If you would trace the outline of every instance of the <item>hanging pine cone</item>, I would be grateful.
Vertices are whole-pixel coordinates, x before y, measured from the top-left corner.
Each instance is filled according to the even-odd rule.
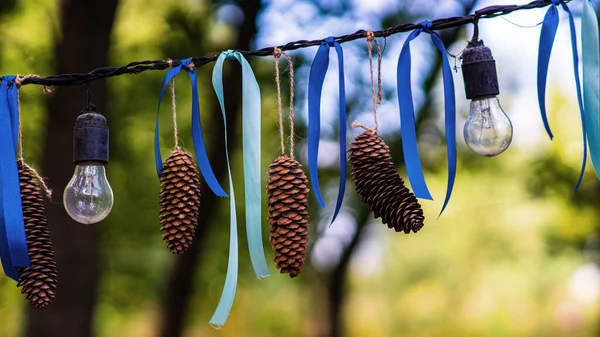
[[[175,149],[169,156],[164,164],[160,179],[161,186],[160,197],[160,218],[162,237],[167,244],[168,249],[175,254],[180,254],[188,250],[193,241],[198,221],[200,202],[200,188],[199,173],[191,155],[183,150]]]
[[[289,273],[292,278],[299,275],[305,260],[309,224],[308,203],[307,195],[309,191],[307,177],[301,169],[302,165],[297,161],[283,153],[273,161],[268,172],[267,193],[268,218],[271,226],[270,241],[272,248],[275,252],[275,261],[282,274]]]
[[[38,308],[42,309],[47,307],[55,297],[55,293],[57,286],[57,268],[45,212],[44,202],[40,187],[35,180],[29,167],[20,160],[17,162],[19,178],[24,222],[30,262],[30,268],[18,268],[19,278],[18,287],[22,287],[21,292],[26,295],[28,300]]]
[[[423,227],[424,216],[421,207],[413,193],[404,185],[404,181],[397,173],[390,154],[389,149],[381,137],[371,130],[367,130],[355,138],[351,145],[349,159],[352,171],[352,178],[355,183],[357,192],[361,195],[362,201],[368,205],[369,211],[373,211],[375,218],[381,217],[384,224],[398,232],[403,231],[408,234],[411,230],[415,233]]]

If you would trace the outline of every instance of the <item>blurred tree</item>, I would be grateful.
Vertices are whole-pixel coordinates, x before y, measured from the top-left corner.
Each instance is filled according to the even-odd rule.
[[[208,190],[201,195],[202,215],[196,233],[196,238],[190,250],[177,259],[168,276],[161,302],[160,337],[174,337],[183,336],[192,290],[192,283],[198,264],[202,257],[202,248],[207,237],[206,233],[210,226],[222,224],[222,219],[213,215],[217,212],[216,202],[218,199]],[[233,67],[225,72],[223,80],[228,127],[229,144],[235,144],[240,133],[235,131],[240,120],[241,74],[240,69],[234,62],[230,62]],[[236,2],[242,12],[244,19],[237,32],[237,42],[233,48],[240,50],[246,50],[250,49],[252,39],[256,32],[256,18],[261,6],[261,0],[249,0]],[[223,146],[213,146],[209,151],[210,162],[218,179],[223,182],[227,171],[225,153]],[[205,128],[214,130],[207,144],[223,144],[224,132],[219,118],[213,118]],[[200,35],[192,29],[184,29],[190,40]],[[210,115],[217,116],[221,114],[219,105],[213,105]],[[194,27],[199,25],[190,24],[185,27]],[[198,54],[202,54],[202,50],[197,50]]]
[[[354,232],[348,245],[344,250],[337,266],[324,276],[328,279],[326,291],[328,295],[323,298],[326,302],[324,307],[328,308],[329,316],[327,328],[321,331],[323,337],[338,337],[346,335],[344,331],[343,306],[347,292],[346,279],[349,264],[364,232],[365,227],[372,218],[365,205],[361,204],[351,208],[357,210],[355,217],[358,229]],[[444,139],[443,134],[435,124],[438,117],[437,111],[434,106],[435,99],[434,87],[440,78],[442,57],[447,57],[447,55],[441,55],[436,51],[429,70],[422,83],[422,87],[427,97],[417,113],[417,133],[422,135],[425,128],[432,130],[437,130],[436,138]],[[447,47],[457,42],[461,35],[461,28],[447,29],[440,32],[443,43]],[[388,21],[390,17],[394,17],[394,22],[388,23],[393,26],[399,22],[408,22],[415,21],[416,17],[409,12],[400,11],[383,18],[384,23]],[[470,13],[476,5],[476,0],[459,2],[461,7],[457,15],[461,16]],[[402,154],[402,151],[398,150],[401,146],[399,138],[387,143],[394,153]],[[395,156],[395,163],[403,166],[403,157]]]
[[[52,225],[52,237],[59,269],[59,284],[58,295],[50,307],[44,310],[29,307],[26,335],[30,337],[84,337],[92,335],[92,320],[96,298],[99,271],[98,266],[98,227],[78,224],[69,218],[60,202],[46,202],[48,220]],[[55,51],[55,73],[74,73],[105,66],[108,62],[108,54],[112,27],[118,0],[101,0],[77,1],[63,0],[60,4],[61,37],[57,37]],[[62,192],[73,172],[72,157],[72,140],[70,136],[75,118],[85,105],[85,87],[70,87],[57,89],[47,102],[49,117],[46,124],[46,146],[42,165],[43,171],[51,180],[56,192],[54,198],[60,200]],[[105,108],[107,99],[106,82],[101,81],[92,85],[94,102],[102,112],[106,112]]]

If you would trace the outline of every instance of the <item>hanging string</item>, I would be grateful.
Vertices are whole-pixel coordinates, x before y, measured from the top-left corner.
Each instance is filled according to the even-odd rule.
[[[285,152],[284,131],[283,122],[283,112],[281,96],[280,74],[279,69],[279,59],[282,55],[286,57],[289,69],[289,87],[290,92],[289,107],[289,117],[290,137],[289,135],[290,152],[289,156],[294,159],[295,142],[294,141],[294,91],[295,91],[293,62],[290,56],[275,46],[273,54],[275,59],[277,96],[278,105],[279,125],[281,149],[283,155]]]
[[[382,98],[381,87],[382,89],[381,70],[381,51],[380,46],[378,42],[375,38],[374,34],[371,30],[367,30],[367,45],[370,69],[370,74],[372,94],[374,122],[374,129],[375,133],[378,130],[377,105],[381,103]],[[377,84],[377,95],[375,92],[375,85],[373,68],[372,45],[373,41],[375,44],[378,59],[377,68],[377,75],[378,79]]]
[[[177,150],[180,148],[179,145],[178,129],[177,120],[176,106],[175,85],[175,78],[173,78],[170,83],[171,85],[171,96],[172,110],[172,114],[174,133],[174,149]],[[170,58],[167,62],[169,66],[169,69],[171,69],[173,65],[173,62]],[[189,65],[193,67],[192,63]]]
[[[282,53],[280,49],[274,46],[274,53],[273,53],[275,60],[276,87],[277,89],[277,101],[278,107],[279,127],[280,139],[281,153],[284,154],[285,152],[285,145],[284,136],[283,117],[282,107],[281,92],[280,77],[279,66],[279,59]]]
[[[373,109],[374,127],[370,128],[356,121],[355,120],[352,124],[353,127],[360,127],[366,130],[366,131],[377,132],[378,128],[377,107],[382,101],[382,85],[381,72],[382,52],[380,46],[378,42],[375,38],[374,32],[368,29],[366,33],[367,39],[367,47],[369,60],[372,100]],[[375,84],[373,67],[372,46],[373,42],[375,45],[378,60],[377,65],[377,91],[375,91]]]
[[[179,142],[178,131],[176,107],[175,86],[175,79],[173,78],[171,82],[172,107],[172,114],[174,133],[174,143],[175,149],[179,149]]]
[[[18,159],[23,165],[25,167],[30,170],[30,171],[39,182],[41,184],[44,191],[47,197],[51,200],[52,195],[52,191],[47,185],[44,178],[33,168],[24,161],[23,150],[22,130],[21,121],[21,116],[20,101],[17,90],[17,104],[18,132],[18,136],[17,140],[18,148]],[[15,77],[15,83],[19,88],[25,79],[34,77],[39,79],[39,75],[32,75],[20,76]]]

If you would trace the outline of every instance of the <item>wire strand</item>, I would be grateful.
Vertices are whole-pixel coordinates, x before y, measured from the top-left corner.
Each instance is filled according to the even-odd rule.
[[[33,77],[23,78],[22,85],[31,84],[47,86],[66,86],[79,85],[101,79],[127,74],[137,74],[152,70],[164,70],[169,68],[169,62],[161,60],[136,61],[119,67],[104,67],[95,69],[87,73],[77,73],[63,74],[39,78]],[[553,2],[546,0],[537,0],[521,5],[496,5],[483,8],[470,15],[437,19],[432,21],[431,30],[440,30],[459,27],[468,24],[476,23],[479,19],[486,19],[506,15],[516,11],[538,8],[549,6]],[[374,37],[385,37],[404,32],[411,31],[420,27],[418,24],[410,23],[406,24],[400,24],[383,30],[373,31]],[[283,51],[290,51],[320,45],[324,39],[317,40],[301,40],[290,42],[276,47]],[[367,37],[367,30],[359,30],[351,34],[334,37],[336,42],[343,43]],[[238,51],[245,56],[273,56],[273,47],[266,47],[261,49],[246,51]],[[191,58],[196,68],[215,61],[218,55]],[[172,61],[172,66],[178,66],[181,61]],[[572,0],[563,0],[565,4]]]

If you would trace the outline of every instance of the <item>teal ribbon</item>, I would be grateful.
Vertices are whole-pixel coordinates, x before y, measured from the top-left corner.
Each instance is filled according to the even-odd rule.
[[[587,133],[590,155],[594,169],[598,178],[600,178],[600,56],[599,25],[595,10],[589,0],[584,0],[581,25],[581,29],[583,77],[583,95]]]
[[[4,272],[9,277],[18,281],[18,267],[30,267],[22,210],[19,179],[16,161],[18,136],[18,88],[14,81],[16,76],[2,76],[0,84],[0,258]]]
[[[231,50],[221,52],[216,62],[212,76],[212,84],[220,104],[225,130],[225,147],[230,187],[230,242],[227,275],[220,301],[209,323],[216,326],[222,326],[226,323],[234,301],[238,275],[238,246],[235,197],[227,144],[227,132],[222,73],[224,60],[237,60],[242,68],[242,116],[244,183],[246,219],[246,226],[250,256],[253,268],[258,279],[270,275],[264,253],[261,231],[261,200],[261,170],[260,166],[261,128],[261,113],[260,90],[251,67],[241,53]]]

